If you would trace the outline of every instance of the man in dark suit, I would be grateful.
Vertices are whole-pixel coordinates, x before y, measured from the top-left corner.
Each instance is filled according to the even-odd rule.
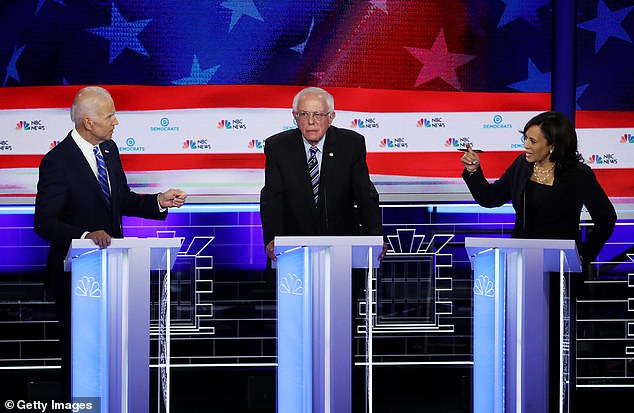
[[[310,87],[298,92],[293,101],[293,115],[299,128],[275,134],[266,140],[264,152],[266,157],[265,184],[261,191],[260,209],[266,253],[271,260],[275,261],[274,236],[323,235],[383,235],[378,194],[369,177],[364,137],[356,132],[331,126],[335,117],[334,98],[323,89]],[[381,258],[387,249],[385,244]]]
[[[44,156],[40,164],[34,218],[34,229],[37,234],[50,243],[50,247],[47,265],[47,288],[54,295],[58,311],[62,357],[62,397],[70,396],[70,275],[64,271],[64,261],[72,239],[88,238],[101,248],[108,248],[112,238],[123,238],[122,215],[165,220],[168,208],[182,206],[187,196],[182,190],[170,189],[163,193],[148,195],[136,194],[129,188],[116,145],[112,140],[115,127],[118,123],[113,100],[108,91],[99,87],[87,87],[77,93],[71,109],[71,119],[76,126],[66,138]]]

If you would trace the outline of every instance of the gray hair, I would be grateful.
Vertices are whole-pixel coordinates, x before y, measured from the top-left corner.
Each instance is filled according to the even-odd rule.
[[[334,97],[324,89],[316,87],[307,87],[295,95],[293,102],[292,108],[294,112],[297,112],[300,99],[305,95],[310,94],[316,94],[324,96],[327,106],[329,112],[334,111]]]
[[[110,93],[104,88],[96,86],[89,86],[78,91],[72,104],[70,114],[71,121],[73,121],[75,125],[82,122],[83,118],[86,116],[93,118],[95,114],[96,103],[105,98],[112,100]]]

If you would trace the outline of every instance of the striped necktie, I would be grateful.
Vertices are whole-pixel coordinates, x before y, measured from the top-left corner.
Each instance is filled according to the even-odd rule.
[[[97,163],[97,175],[98,181],[105,198],[107,206],[110,207],[110,192],[107,175],[106,167],[104,159],[99,149],[99,146],[94,146],[93,151],[95,155]]]
[[[311,184],[313,196],[314,204],[316,207],[318,202],[319,180],[319,172],[318,161],[316,155],[318,151],[318,147],[312,146],[310,148],[310,156],[308,162],[308,166]]]

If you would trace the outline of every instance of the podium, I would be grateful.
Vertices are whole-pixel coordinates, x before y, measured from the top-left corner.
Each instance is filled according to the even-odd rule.
[[[372,269],[378,268],[378,256],[382,249],[384,239],[380,236],[356,236],[344,237],[317,236],[313,237],[275,237],[275,252],[277,256],[277,289],[278,311],[277,334],[277,411],[281,413],[348,412],[352,410],[351,396],[352,368],[352,268],[368,268],[366,298],[372,292],[371,277]]]
[[[473,269],[473,413],[522,412],[549,412],[549,380],[559,380],[559,412],[568,412],[569,400],[569,350],[570,340],[568,294],[566,279],[569,272],[581,272],[581,263],[573,240],[488,238],[466,238],[465,244]],[[559,317],[559,371],[549,371],[549,317]],[[550,276],[559,276],[559,308],[551,308],[549,301]]]
[[[159,375],[161,393],[168,410],[169,377],[169,353],[169,274],[183,242],[182,238],[113,239],[109,248],[100,249],[89,239],[72,239],[65,263],[65,269],[72,272],[71,355],[71,395],[73,400],[86,401],[99,404],[101,412],[149,412],[149,378],[150,270],[165,270],[167,277],[167,292],[163,291],[160,303],[164,333],[159,358],[163,368]]]

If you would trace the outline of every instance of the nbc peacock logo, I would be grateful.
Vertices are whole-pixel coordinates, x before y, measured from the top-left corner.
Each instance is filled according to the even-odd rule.
[[[634,135],[627,133],[620,137],[620,143],[626,143],[633,144],[634,142]]]
[[[248,146],[249,149],[262,149],[264,146],[263,142],[261,140],[253,139],[249,141]]]
[[[351,128],[364,128],[365,126],[363,120],[359,119],[353,119],[350,125]]]
[[[587,162],[590,164],[602,164],[603,162],[602,156],[594,154],[587,159]]]
[[[283,294],[288,294],[300,296],[304,295],[304,291],[303,280],[295,274],[287,274],[286,276],[282,277],[279,283],[279,292]]]
[[[50,144],[49,146],[49,150],[54,148],[61,142],[57,140],[53,140]]]
[[[82,296],[90,298],[102,298],[102,293],[100,283],[91,275],[82,277],[80,280],[78,280],[75,286],[74,294],[78,296]]]
[[[444,146],[450,148],[456,148],[460,147],[460,143],[459,139],[450,137],[445,142]]]

